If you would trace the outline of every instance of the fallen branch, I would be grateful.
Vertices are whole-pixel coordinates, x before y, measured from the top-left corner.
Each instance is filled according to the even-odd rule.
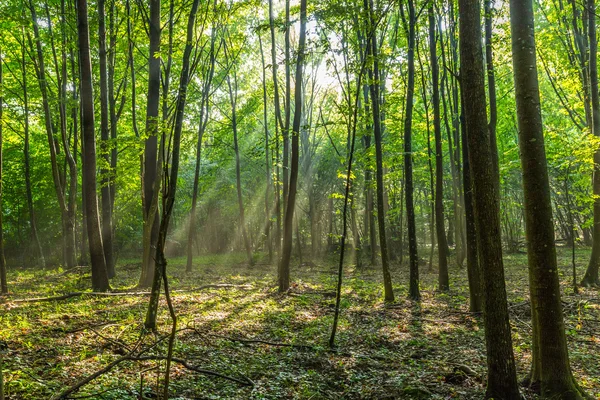
[[[65,300],[70,298],[83,296],[98,297],[109,297],[150,295],[151,291],[125,291],[121,292],[72,292],[57,296],[22,299],[16,299],[9,302],[15,303],[29,303],[44,302]],[[240,289],[250,289],[254,288],[250,285],[220,284],[210,284],[195,288],[175,290],[171,292],[182,293],[199,291],[207,289],[235,288]]]
[[[273,342],[260,339],[247,339],[230,337],[222,335],[214,334],[207,334],[205,335],[220,338],[225,340],[239,342],[247,344],[263,344],[271,346],[280,347],[302,348],[305,349],[316,349],[315,347],[310,345],[294,344],[285,343],[277,342]],[[201,334],[199,331],[195,333]]]
[[[125,361],[137,361],[162,360],[167,360],[166,356],[155,355],[139,356],[141,355],[135,356],[131,353],[130,353],[115,360],[103,368],[88,376],[51,398],[51,400],[59,400],[67,398],[70,395],[100,376],[110,371],[115,367]],[[246,386],[254,386],[254,382],[245,376],[242,375],[244,380],[222,374],[212,371],[193,366],[187,361],[183,359],[173,357],[171,360],[182,365],[188,370],[210,376],[218,377],[224,379]]]
[[[241,374],[244,380],[218,373],[213,371],[200,368],[192,365],[186,360],[172,356],[171,361],[175,362],[183,366],[187,369],[195,372],[210,376],[218,377],[227,380],[238,383],[245,386],[254,386],[254,382],[247,377]],[[129,360],[136,361],[163,360],[167,360],[168,356],[152,355],[147,356],[133,357]]]

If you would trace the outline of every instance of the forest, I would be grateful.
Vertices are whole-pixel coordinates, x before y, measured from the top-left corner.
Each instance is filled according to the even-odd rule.
[[[596,0],[0,0],[0,399],[64,399],[600,399],[600,99]]]

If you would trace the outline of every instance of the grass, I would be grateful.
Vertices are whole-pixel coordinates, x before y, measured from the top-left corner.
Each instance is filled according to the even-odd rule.
[[[169,259],[170,280],[180,328],[195,328],[178,332],[174,356],[188,360],[192,365],[234,377],[246,376],[255,383],[254,387],[245,387],[229,381],[192,372],[177,364],[172,369],[170,392],[173,399],[420,399],[481,399],[484,389],[484,381],[454,372],[466,365],[480,377],[485,377],[485,347],[481,319],[468,313],[468,294],[466,270],[451,267],[451,291],[443,294],[436,291],[436,275],[421,269],[422,301],[418,304],[407,300],[408,271],[406,265],[395,265],[392,271],[397,302],[391,308],[384,305],[380,270],[376,268],[345,269],[342,309],[337,338],[338,352],[329,352],[327,346],[333,315],[336,260],[323,261],[313,266],[293,266],[292,294],[282,295],[275,290],[276,268],[260,259],[255,267],[244,265],[244,254],[196,257],[193,273],[185,273],[185,259]],[[125,353],[140,338],[148,296],[93,297],[85,296],[50,302],[18,303],[14,299],[48,296],[89,289],[89,269],[80,268],[75,271],[19,269],[9,271],[10,296],[0,300],[0,339],[8,344],[8,354],[4,359],[5,391],[10,399],[45,399],[105,366]],[[584,289],[578,297],[572,294],[570,272],[570,253],[565,249],[559,249],[565,319],[573,371],[580,384],[593,396],[600,398],[600,337],[600,303],[597,289]],[[123,362],[83,388],[72,398],[117,399],[157,398],[157,368],[164,369],[164,361]],[[527,374],[531,354],[526,255],[514,254],[505,257],[508,299],[510,303],[515,353],[520,378]],[[139,262],[121,259],[112,286],[116,289],[130,289],[138,282]],[[169,332],[168,312],[163,299],[159,315],[159,335]],[[286,347],[236,341],[231,338],[253,339],[312,347]],[[183,291],[214,283],[230,283],[249,287]],[[580,248],[577,255],[578,272],[581,276],[590,251]],[[158,347],[155,354],[166,354],[165,344]],[[150,333],[144,340],[149,343],[155,339]],[[524,390],[526,398],[536,398]]]

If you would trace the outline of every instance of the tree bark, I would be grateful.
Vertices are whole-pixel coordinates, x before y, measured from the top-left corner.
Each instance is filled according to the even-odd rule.
[[[507,400],[515,400],[520,399],[515,367],[505,287],[499,212],[499,192],[491,162],[492,156],[487,123],[481,27],[481,4],[479,0],[459,0],[460,20],[460,65],[469,159],[471,175],[473,179],[473,194],[476,226],[485,297],[484,306],[484,317],[488,373],[486,398],[501,398]]]
[[[83,154],[83,173],[85,177],[84,189],[85,193],[88,237],[92,268],[92,288],[96,291],[105,291],[110,289],[104,255],[100,224],[96,186],[96,147],[94,131],[94,112],[91,58],[90,56],[87,0],[77,0],[77,6],[80,63],[81,99],[82,116]]]
[[[30,153],[29,148],[30,148],[29,99],[26,65],[25,35],[23,31],[22,41],[23,40],[21,52],[21,67],[24,108],[24,146],[23,150],[24,160],[24,168],[26,195],[28,209],[30,228],[30,245],[35,246],[35,252],[38,257],[37,263],[40,268],[45,268],[46,264],[40,239],[38,233],[33,200],[31,181]]]
[[[594,155],[594,167],[592,179],[592,186],[594,198],[593,207],[593,229],[592,250],[589,262],[584,276],[581,283],[582,286],[596,286],[600,285],[599,269],[600,269],[600,148],[595,150]],[[591,120],[592,134],[597,137],[600,137],[600,97],[598,93],[599,88],[598,81],[597,54],[598,43],[596,33],[596,23],[595,2],[591,0],[587,0],[589,21],[588,25],[589,45],[589,77],[591,101]]]
[[[296,63],[295,84],[295,104],[291,143],[291,159],[288,195],[285,209],[284,232],[282,252],[278,270],[279,292],[284,292],[288,290],[290,285],[289,281],[290,265],[292,246],[292,236],[293,220],[297,191],[298,170],[299,160],[299,136],[302,113],[302,108],[303,102],[302,95],[303,67],[305,55],[307,8],[307,0],[301,0],[300,7],[300,27],[298,47],[298,53]]]
[[[101,186],[102,234],[102,238],[108,276],[111,278],[115,276],[115,272],[113,254],[113,244],[112,235],[113,231],[112,222],[112,209],[110,189],[110,159],[109,155],[110,143],[109,133],[108,88],[108,74],[106,42],[105,5],[105,0],[98,0],[97,6],[98,12],[99,65],[100,81],[100,130],[101,138],[100,147],[102,160],[100,171]]]
[[[432,76],[432,96],[434,125],[436,172],[435,195],[435,210],[436,230],[438,246],[438,278],[439,290],[444,291],[449,290],[449,281],[447,257],[446,251],[447,247],[444,222],[443,185],[443,156],[441,132],[440,102],[439,93],[439,69],[437,56],[436,30],[435,25],[434,8],[431,2],[428,10],[429,18],[429,39],[430,61]]]
[[[154,204],[158,204],[159,189],[161,182],[157,179],[158,173],[157,155],[158,151],[159,117],[161,61],[160,55],[161,19],[161,0],[150,0],[149,4],[150,12],[149,25],[150,39],[148,69],[148,89],[146,115],[146,127],[147,139],[145,140],[143,173],[144,228],[142,273],[139,284],[140,287],[148,287],[152,284],[155,267],[151,256],[152,250],[156,245],[159,224],[158,209]],[[157,211],[151,213],[153,209]]]
[[[2,206],[3,184],[3,124],[0,122],[0,294],[4,294],[8,293],[7,274],[6,262],[4,254],[3,223],[3,210]],[[0,46],[0,121],[2,121],[4,104],[3,91],[4,93],[3,66],[2,49]]]
[[[531,384],[540,384],[542,398],[579,399],[584,398],[573,377],[570,368],[560,294],[560,281],[557,264],[550,188],[545,151],[536,61],[536,49],[534,31],[533,5],[531,0],[510,0],[510,14],[512,38],[513,69],[519,138],[519,144],[522,169],[525,218],[533,330],[533,354]],[[590,34],[592,98],[593,109],[598,110],[597,76],[594,88],[595,38],[594,17],[590,17]],[[594,0],[588,0],[589,9],[594,10]],[[600,115],[596,111],[593,117],[596,126],[599,122],[595,121]]]
[[[214,74],[216,54],[215,53],[216,31],[216,23],[213,23],[211,34],[210,50],[209,57],[209,68],[202,85],[202,89],[198,135],[196,146],[196,154],[192,200],[192,205],[190,213],[189,231],[188,235],[186,271],[192,272],[193,250],[193,240],[196,236],[196,212],[198,195],[202,142],[204,134],[209,118],[209,109],[210,91]],[[213,5],[216,7],[216,0]]]
[[[407,57],[408,71],[405,114],[404,127],[404,170],[405,192],[406,212],[408,232],[409,250],[410,279],[409,288],[409,297],[416,300],[420,298],[419,285],[418,255],[417,246],[415,216],[413,194],[414,196],[413,179],[412,150],[412,121],[414,90],[414,83],[415,67],[414,62],[416,19],[415,9],[413,0],[408,0],[409,11],[408,32],[408,53]],[[435,223],[440,224],[439,219]]]

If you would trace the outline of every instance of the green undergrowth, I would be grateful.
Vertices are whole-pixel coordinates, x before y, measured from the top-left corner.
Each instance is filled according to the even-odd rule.
[[[407,265],[394,265],[392,272],[397,303],[384,305],[380,270],[376,267],[346,267],[336,352],[327,347],[334,311],[335,259],[292,266],[293,283],[289,295],[276,293],[276,266],[259,257],[255,266],[245,265],[243,254],[196,257],[193,273],[185,273],[185,259],[169,259],[169,275],[179,328],[174,355],[197,367],[243,380],[247,377],[255,384],[247,387],[224,379],[193,372],[176,363],[172,366],[170,392],[173,399],[448,399],[481,399],[484,391],[485,349],[481,317],[469,314],[466,270],[451,266],[451,290],[445,294],[436,291],[437,274],[421,266],[422,302],[416,303],[407,300]],[[90,270],[82,266],[71,271],[55,270],[15,269],[9,270],[10,295],[0,299],[0,337],[9,347],[4,359],[5,391],[10,399],[47,399],[127,353],[134,345],[144,346],[169,333],[169,316],[164,297],[160,305],[158,334],[146,333],[140,340],[148,297],[142,294],[110,297],[81,296],[49,302],[19,303],[17,299],[53,296],[71,292],[89,291]],[[559,249],[565,318],[573,371],[581,386],[600,399],[600,301],[597,289],[583,289],[578,297],[572,294],[569,251]],[[117,399],[149,399],[158,397],[157,373],[164,370],[164,361],[125,361],[74,393],[72,398]],[[528,372],[531,351],[526,258],[525,254],[506,255],[505,265],[515,352],[520,378]],[[139,260],[120,260],[112,287],[117,291],[134,290],[139,274]],[[583,249],[577,252],[578,273],[582,275],[590,252]],[[166,355],[166,340],[146,354]],[[218,283],[240,286],[198,289],[205,285]],[[536,398],[524,389],[527,398]]]

